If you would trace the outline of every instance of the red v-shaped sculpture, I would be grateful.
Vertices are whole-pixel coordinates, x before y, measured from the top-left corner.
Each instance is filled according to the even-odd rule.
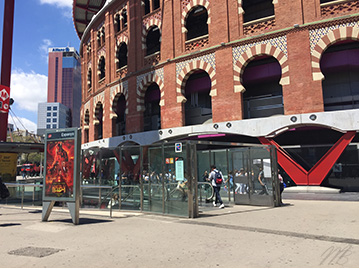
[[[272,139],[268,139],[264,137],[259,137],[260,142],[265,145],[274,145],[277,149],[277,160],[279,164],[297,185],[320,185],[342,153],[352,140],[357,132],[355,131],[349,131],[342,136],[322,158],[308,171],[307,171],[290,157],[288,153],[279,145],[274,141]]]

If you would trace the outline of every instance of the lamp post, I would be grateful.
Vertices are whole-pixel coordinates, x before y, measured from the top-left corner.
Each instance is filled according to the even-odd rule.
[[[13,32],[14,10],[14,0],[5,0],[4,9],[3,37],[2,54],[1,68],[0,95],[0,101],[2,102],[2,106],[0,112],[0,142],[6,142],[7,135],[8,115],[10,96],[11,67],[12,53]]]

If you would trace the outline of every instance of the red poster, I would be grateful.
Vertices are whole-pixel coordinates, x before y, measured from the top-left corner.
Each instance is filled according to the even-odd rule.
[[[62,141],[48,141],[47,144],[46,172],[45,185],[45,196],[52,197],[72,197],[73,193],[74,181],[74,140],[64,140]]]

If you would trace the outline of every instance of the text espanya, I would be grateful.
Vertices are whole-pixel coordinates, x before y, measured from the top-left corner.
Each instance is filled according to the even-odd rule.
[[[75,135],[75,133],[73,132],[69,133],[61,133],[61,137],[74,137]]]

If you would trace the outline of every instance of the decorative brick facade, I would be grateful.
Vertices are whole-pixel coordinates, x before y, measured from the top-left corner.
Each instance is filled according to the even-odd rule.
[[[103,139],[113,136],[111,120],[115,117],[114,108],[120,95],[124,95],[126,102],[126,134],[143,132],[144,95],[150,83],[156,83],[160,90],[161,124],[162,128],[184,127],[184,88],[188,79],[195,71],[202,70],[207,73],[211,81],[211,90],[213,122],[241,121],[243,112],[243,74],[246,67],[254,58],[265,55],[274,57],[280,66],[281,72],[280,84],[283,90],[284,115],[318,112],[324,112],[321,81],[323,77],[320,67],[321,56],[329,46],[339,41],[348,39],[357,41],[359,37],[359,10],[358,1],[335,1],[320,5],[320,0],[303,1],[302,7],[298,1],[279,0],[270,2],[274,5],[275,15],[266,20],[243,24],[243,15],[242,0],[170,0],[160,1],[161,7],[146,15],[140,0],[113,0],[104,7],[89,24],[81,40],[83,103],[81,118],[83,127],[89,128],[89,140],[93,142],[97,121],[98,105],[102,103],[104,124]],[[186,41],[186,20],[190,11],[199,4],[207,10],[208,36]],[[149,29],[155,25],[159,28],[161,35],[161,49],[156,54],[145,56],[146,38]],[[128,65],[118,70],[116,68],[116,52],[124,41],[128,48]],[[115,28],[115,15],[121,13],[124,7],[127,11],[128,27],[116,33]],[[106,78],[100,81],[98,77],[99,60],[102,56],[106,61]],[[104,43],[99,45],[97,33],[103,29],[105,34]],[[88,71],[91,67],[92,73],[91,89],[88,86]],[[84,123],[86,110],[90,112],[90,123]]]

